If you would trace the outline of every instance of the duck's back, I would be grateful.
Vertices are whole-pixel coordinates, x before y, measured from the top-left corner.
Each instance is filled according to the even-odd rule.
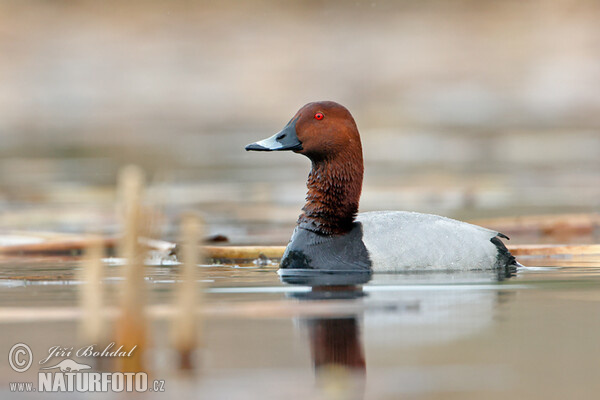
[[[474,225],[435,215],[396,211],[360,213],[356,220],[362,224],[362,240],[368,252],[373,271],[378,272],[410,270],[469,270],[503,268],[515,264],[514,259],[497,236],[505,237],[498,232]]]

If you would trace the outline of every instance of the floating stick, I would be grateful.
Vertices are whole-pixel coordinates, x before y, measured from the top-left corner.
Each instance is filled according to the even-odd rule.
[[[259,258],[261,254],[268,258],[281,258],[285,250],[286,246],[204,246],[202,251],[205,253],[207,258],[212,259],[254,259]]]
[[[507,245],[508,250],[515,256],[526,255],[544,256],[561,255],[570,255],[574,256],[589,255],[600,255],[600,244],[578,245],[539,245],[535,244],[533,245]]]
[[[198,239],[202,237],[203,225],[202,221],[199,217],[190,214],[184,217],[181,224],[182,262],[180,277],[181,281],[177,286],[175,305],[175,312],[173,316],[171,334],[173,345],[180,355],[180,369],[192,369],[192,354],[199,341],[199,322],[197,317],[198,307],[202,302],[202,287],[198,277],[198,265],[204,258],[201,249],[199,252]]]

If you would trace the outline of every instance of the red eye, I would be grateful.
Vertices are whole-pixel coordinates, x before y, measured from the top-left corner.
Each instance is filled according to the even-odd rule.
[[[321,113],[319,112],[315,114],[314,117],[314,118],[318,120],[322,120],[324,117],[325,116]]]

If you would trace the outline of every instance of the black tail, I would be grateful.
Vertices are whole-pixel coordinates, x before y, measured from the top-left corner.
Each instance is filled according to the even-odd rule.
[[[510,278],[516,274],[517,268],[520,264],[516,261],[515,257],[511,254],[499,237],[509,239],[508,237],[502,234],[498,234],[498,236],[490,239],[491,242],[496,246],[498,250],[497,261],[497,267],[500,275],[504,278]]]

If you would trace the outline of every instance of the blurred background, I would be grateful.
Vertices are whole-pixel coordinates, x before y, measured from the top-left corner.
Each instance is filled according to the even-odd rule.
[[[286,244],[303,203],[309,160],[291,153],[245,153],[244,145],[277,132],[305,102],[332,99],[349,107],[362,134],[366,172],[360,210],[399,209],[435,213],[468,220],[521,215],[598,212],[600,202],[600,3],[593,0],[517,1],[267,1],[34,1],[2,0],[0,6],[0,225],[3,229],[81,232],[92,230],[115,232],[114,187],[118,167],[135,162],[146,169],[151,186],[148,200],[165,204],[164,238],[173,238],[173,222],[184,208],[204,211],[212,234],[223,234],[237,244]]]

